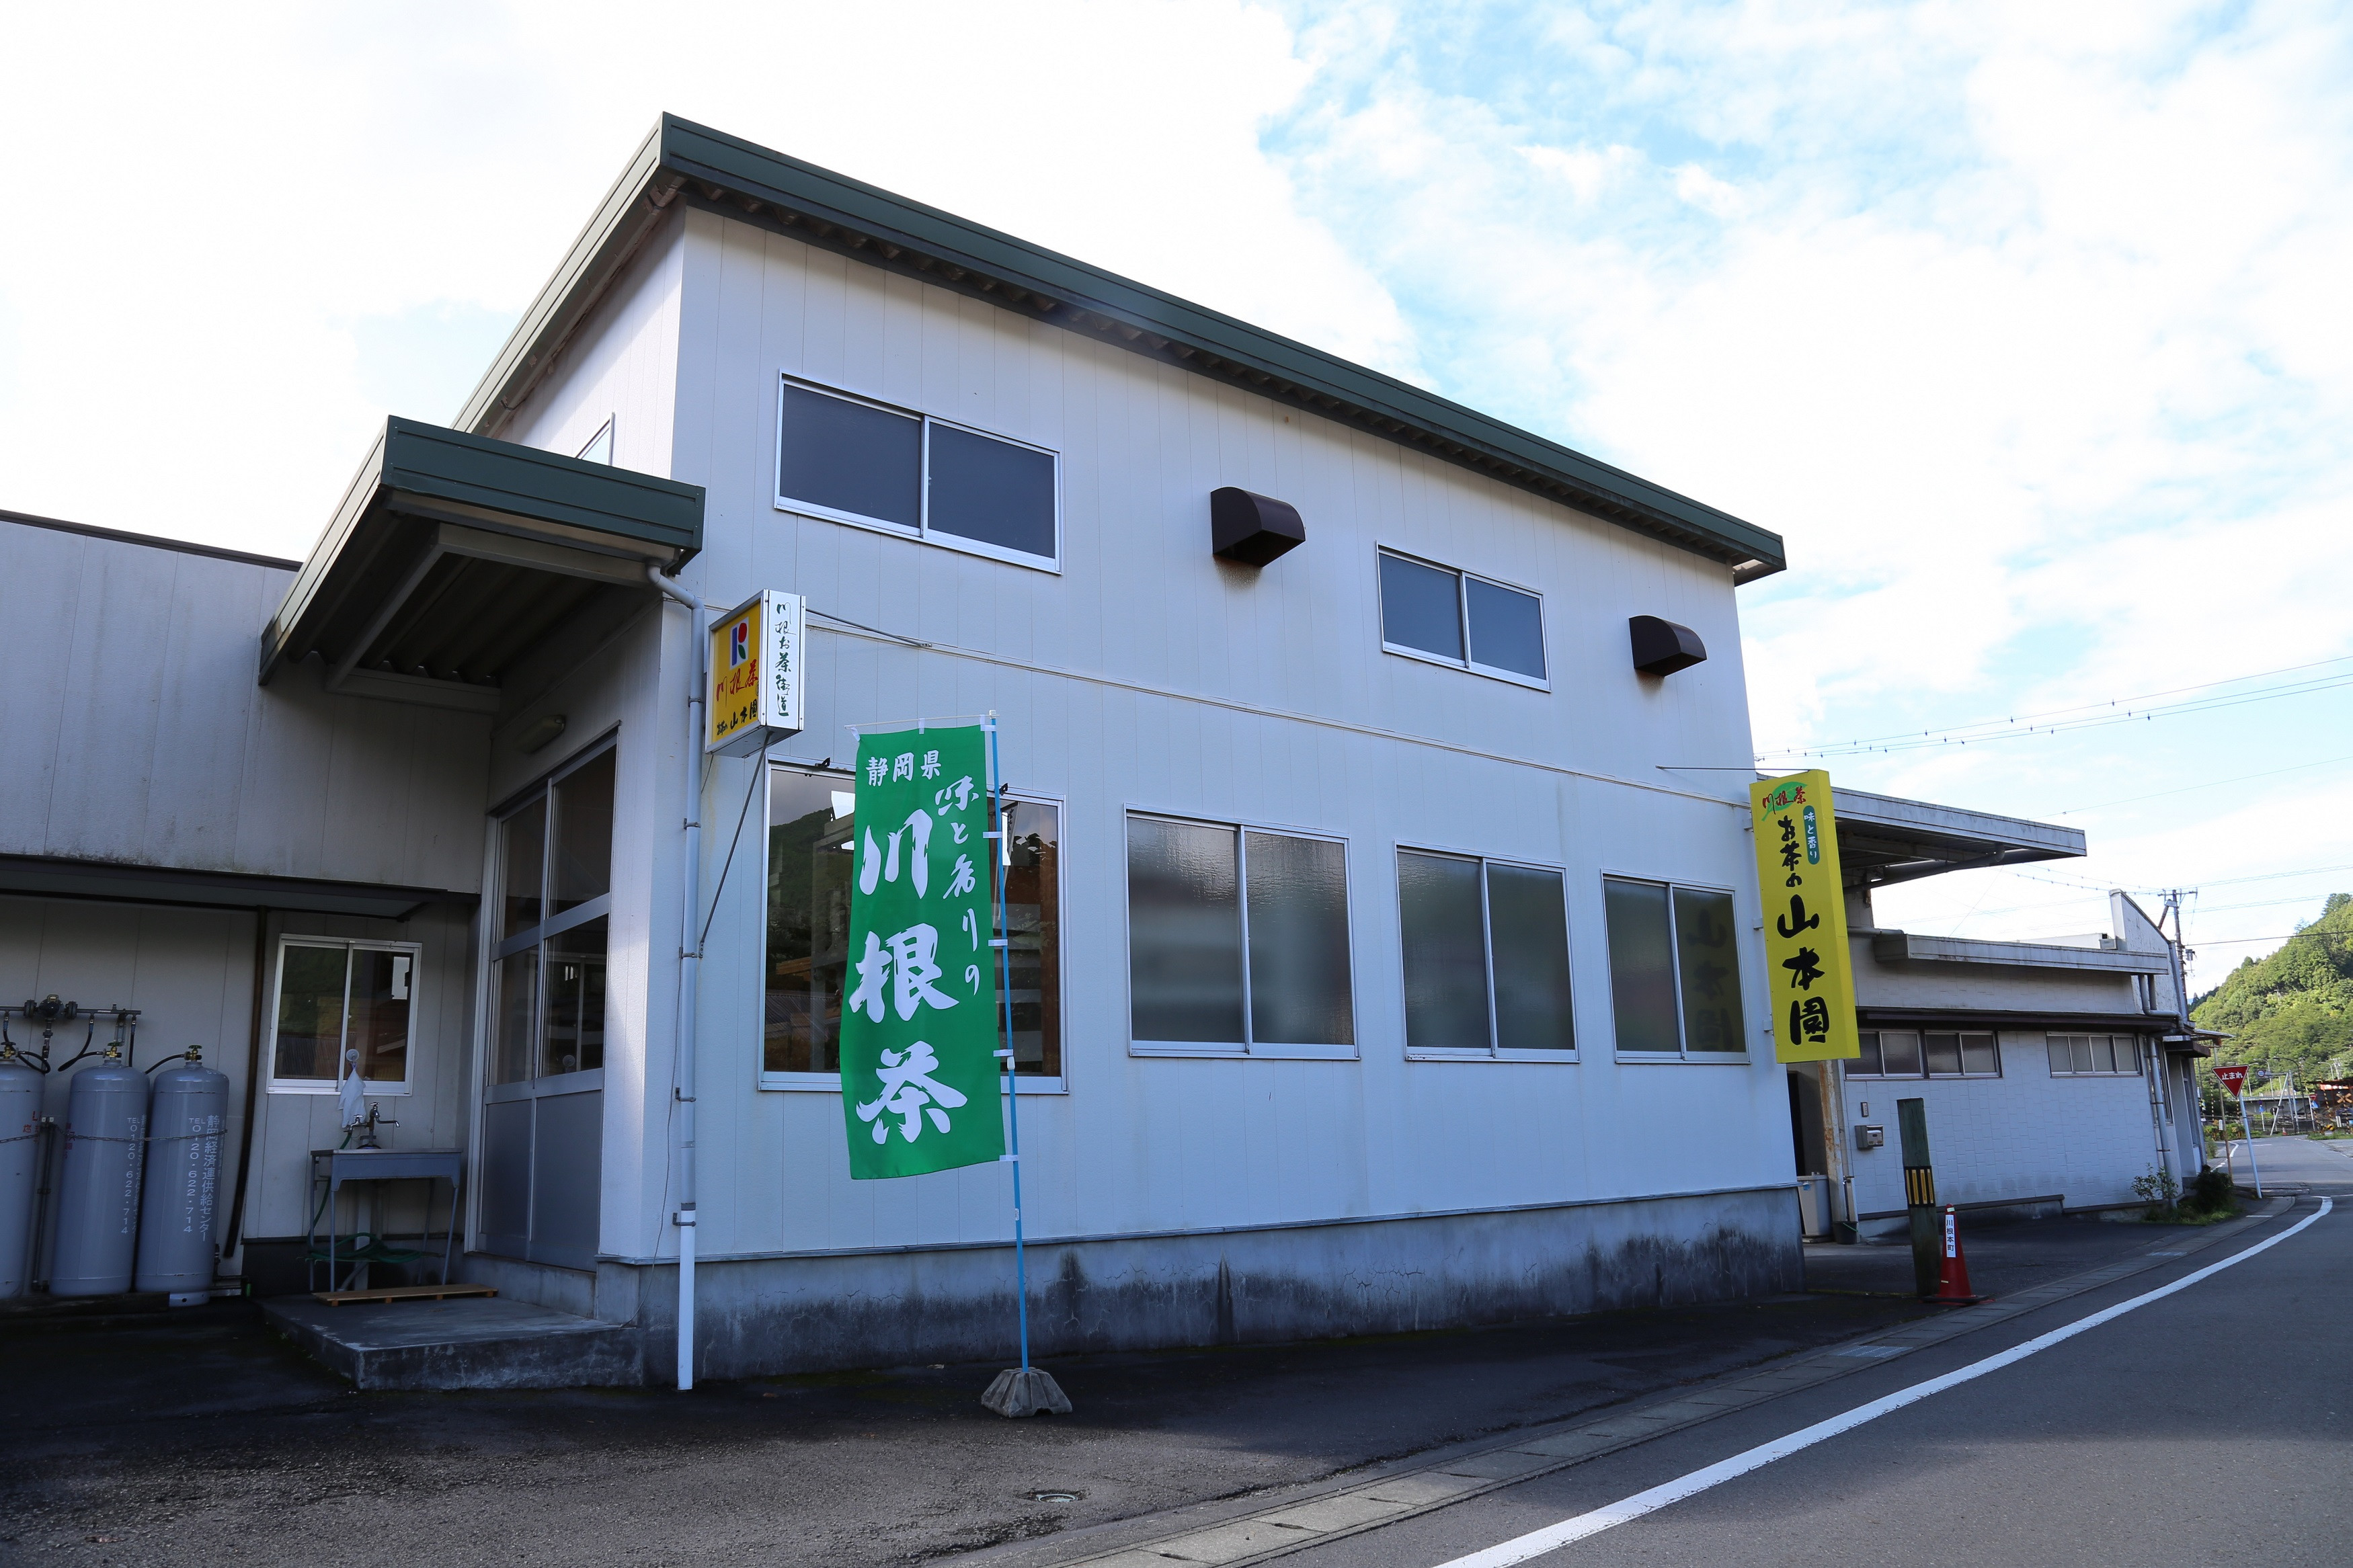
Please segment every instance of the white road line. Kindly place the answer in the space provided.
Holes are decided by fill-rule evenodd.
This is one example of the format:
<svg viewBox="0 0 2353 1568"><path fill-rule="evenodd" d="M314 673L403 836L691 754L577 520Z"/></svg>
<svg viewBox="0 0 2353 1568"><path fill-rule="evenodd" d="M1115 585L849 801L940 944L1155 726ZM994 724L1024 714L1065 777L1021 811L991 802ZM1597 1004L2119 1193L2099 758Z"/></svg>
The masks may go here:
<svg viewBox="0 0 2353 1568"><path fill-rule="evenodd" d="M1669 1506L1943 1391L1994 1372L2200 1282L2290 1238L2332 1211L2333 1200L2323 1197L2318 1210L2303 1221L2221 1261L2165 1285L1941 1376L1926 1380L1619 1501L1440 1564L1438 1568L1508 1568Z"/></svg>

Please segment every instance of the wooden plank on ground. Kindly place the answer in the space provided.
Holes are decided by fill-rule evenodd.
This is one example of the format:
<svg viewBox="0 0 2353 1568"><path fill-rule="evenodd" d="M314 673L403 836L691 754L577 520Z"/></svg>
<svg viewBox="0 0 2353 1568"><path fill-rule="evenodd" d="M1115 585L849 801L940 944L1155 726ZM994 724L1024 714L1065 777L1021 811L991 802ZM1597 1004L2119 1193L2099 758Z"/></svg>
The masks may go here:
<svg viewBox="0 0 2353 1568"><path fill-rule="evenodd" d="M493 1297L498 1294L496 1288L472 1283L459 1282L443 1285L422 1285L390 1287L381 1289L313 1292L315 1299L329 1306L461 1298Z"/></svg>

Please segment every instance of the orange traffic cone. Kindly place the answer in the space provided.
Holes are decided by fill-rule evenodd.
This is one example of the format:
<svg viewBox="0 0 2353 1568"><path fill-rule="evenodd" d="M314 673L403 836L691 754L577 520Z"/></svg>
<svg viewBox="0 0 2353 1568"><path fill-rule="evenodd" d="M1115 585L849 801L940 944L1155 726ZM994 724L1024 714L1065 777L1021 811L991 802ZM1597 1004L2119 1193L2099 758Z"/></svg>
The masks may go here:
<svg viewBox="0 0 2353 1568"><path fill-rule="evenodd" d="M1955 1207L1944 1205L1942 1260L1938 1292L1926 1300L1932 1304L1963 1305L1974 1303L1985 1299L1972 1293L1965 1257L1958 1238Z"/></svg>

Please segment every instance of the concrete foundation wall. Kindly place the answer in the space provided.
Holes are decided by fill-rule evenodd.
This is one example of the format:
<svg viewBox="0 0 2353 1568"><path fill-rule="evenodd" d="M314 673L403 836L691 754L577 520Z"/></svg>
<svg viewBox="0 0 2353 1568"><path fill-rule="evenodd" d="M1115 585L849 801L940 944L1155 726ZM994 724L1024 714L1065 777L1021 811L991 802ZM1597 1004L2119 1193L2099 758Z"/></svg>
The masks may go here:
<svg viewBox="0 0 2353 1568"><path fill-rule="evenodd" d="M1244 1231L1033 1244L1028 1254L1032 1352L1042 1355L1312 1339L1466 1326L1609 1310L1754 1297L1802 1288L1794 1192L1774 1187L1725 1194L1581 1204L1545 1208ZM714 1379L1015 1355L1014 1258L1008 1245L707 1262L698 1269L700 1374ZM675 1362L675 1268L607 1264L594 1290L598 1317L642 1325L649 1383L663 1380Z"/></svg>

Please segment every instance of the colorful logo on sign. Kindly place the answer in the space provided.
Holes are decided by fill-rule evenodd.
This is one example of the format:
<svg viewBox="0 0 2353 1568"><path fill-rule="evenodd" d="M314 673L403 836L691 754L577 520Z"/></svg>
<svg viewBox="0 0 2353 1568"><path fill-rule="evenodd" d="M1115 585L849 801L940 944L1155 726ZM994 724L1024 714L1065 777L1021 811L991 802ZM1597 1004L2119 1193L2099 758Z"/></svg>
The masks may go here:
<svg viewBox="0 0 2353 1568"><path fill-rule="evenodd" d="M729 663L731 667L741 665L750 657L749 647L750 626L748 619L737 621L729 630Z"/></svg>
<svg viewBox="0 0 2353 1568"><path fill-rule="evenodd" d="M1757 805L1757 810L1764 812L1784 811L1793 805L1803 804L1806 800L1805 786L1801 782L1776 785Z"/></svg>

